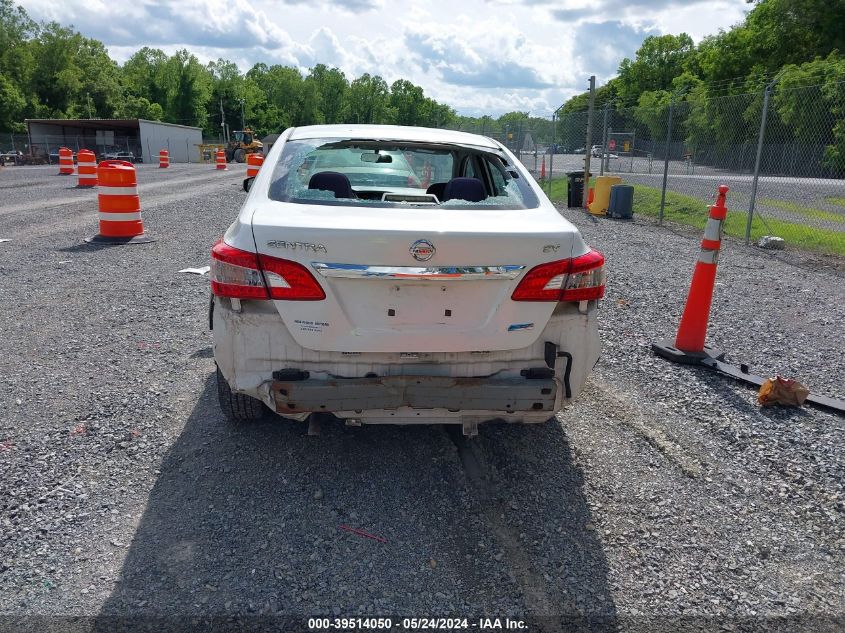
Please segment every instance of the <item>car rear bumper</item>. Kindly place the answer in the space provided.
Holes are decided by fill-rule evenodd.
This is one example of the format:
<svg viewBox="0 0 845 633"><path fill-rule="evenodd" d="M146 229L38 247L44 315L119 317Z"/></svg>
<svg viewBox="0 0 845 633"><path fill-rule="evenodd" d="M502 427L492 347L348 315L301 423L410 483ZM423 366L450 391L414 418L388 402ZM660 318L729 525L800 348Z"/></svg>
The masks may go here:
<svg viewBox="0 0 845 633"><path fill-rule="evenodd" d="M386 377L334 379L325 380L273 381L270 388L276 411L281 414L329 411L349 411L361 413L373 409L397 410L403 407L415 409L445 409L451 412L466 410L491 410L507 412L524 411L537 411L554 412L558 385L553 378L540 379L512 378L476 378L433 376L388 376Z"/></svg>
<svg viewBox="0 0 845 633"><path fill-rule="evenodd" d="M600 348L597 329L595 301L579 309L576 303L555 313L534 344L524 348L492 352L387 353L328 352L306 349L295 342L271 302L243 301L234 309L229 299L215 299L211 311L215 361L233 390L259 399L281 416L301 420L318 411L369 424L405 424L438 423L474 424L493 419L522 423L536 423L548 420L581 392L587 377L598 359Z"/></svg>

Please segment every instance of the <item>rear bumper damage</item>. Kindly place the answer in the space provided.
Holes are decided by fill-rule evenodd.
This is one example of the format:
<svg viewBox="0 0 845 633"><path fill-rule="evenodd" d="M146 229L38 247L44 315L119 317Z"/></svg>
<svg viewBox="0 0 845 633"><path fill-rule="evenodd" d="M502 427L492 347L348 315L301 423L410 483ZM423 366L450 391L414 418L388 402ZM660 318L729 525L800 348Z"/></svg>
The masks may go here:
<svg viewBox="0 0 845 633"><path fill-rule="evenodd" d="M542 411L551 413L554 409L558 385L553 378L529 380L524 378L457 378L438 376L391 376L387 377L318 380L309 379L289 382L273 381L270 388L277 412L281 414L328 411L351 411L361 414L364 410L379 409L395 410L405 407L413 409L444 409L455 414L461 410L534 411Z"/></svg>
<svg viewBox="0 0 845 633"><path fill-rule="evenodd" d="M487 420L521 423L541 423L553 416L581 392L587 377L598 359L600 348L597 329L595 301L578 309L577 304L555 313L532 346L503 351L407 353L384 353L326 352L306 349L296 343L270 302L242 302L234 307L228 299L215 299L212 310L215 361L232 389L259 399L281 416L303 421L312 413L331 413L354 424L463 424L466 431Z"/></svg>

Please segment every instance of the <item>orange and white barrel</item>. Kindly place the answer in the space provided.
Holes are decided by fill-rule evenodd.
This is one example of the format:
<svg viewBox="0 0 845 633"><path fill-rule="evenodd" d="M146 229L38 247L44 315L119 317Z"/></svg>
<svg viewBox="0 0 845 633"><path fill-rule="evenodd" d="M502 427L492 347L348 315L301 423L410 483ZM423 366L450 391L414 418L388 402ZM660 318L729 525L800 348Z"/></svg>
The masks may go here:
<svg viewBox="0 0 845 633"><path fill-rule="evenodd" d="M72 150L68 148L63 147L59 149L59 175L73 175L74 171L73 154Z"/></svg>
<svg viewBox="0 0 845 633"><path fill-rule="evenodd" d="M89 150L83 148L77 155L78 187L93 187L97 186L97 163L95 153Z"/></svg>
<svg viewBox="0 0 845 633"><path fill-rule="evenodd" d="M219 148L216 153L216 170L227 170L227 164L226 160L225 151Z"/></svg>
<svg viewBox="0 0 845 633"><path fill-rule="evenodd" d="M264 158L263 154L257 153L252 153L247 155L247 179L258 175L261 165L263 164Z"/></svg>
<svg viewBox="0 0 845 633"><path fill-rule="evenodd" d="M97 169L99 214L99 238L129 238L144 234L144 229L141 214L141 208L137 188L136 169L132 163L120 160L101 161Z"/></svg>
<svg viewBox="0 0 845 633"><path fill-rule="evenodd" d="M161 149L159 155L159 168L168 168L170 164L169 157L169 150Z"/></svg>

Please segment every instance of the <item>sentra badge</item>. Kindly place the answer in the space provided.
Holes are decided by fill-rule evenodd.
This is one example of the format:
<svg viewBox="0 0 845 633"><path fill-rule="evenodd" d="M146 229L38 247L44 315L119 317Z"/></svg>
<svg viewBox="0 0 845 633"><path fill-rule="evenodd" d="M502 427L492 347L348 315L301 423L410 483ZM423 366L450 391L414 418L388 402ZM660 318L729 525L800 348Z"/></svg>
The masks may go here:
<svg viewBox="0 0 845 633"><path fill-rule="evenodd" d="M301 250L327 253L327 250L325 246L321 244L317 244L282 240L272 240L267 242L267 246L273 248L296 250Z"/></svg>

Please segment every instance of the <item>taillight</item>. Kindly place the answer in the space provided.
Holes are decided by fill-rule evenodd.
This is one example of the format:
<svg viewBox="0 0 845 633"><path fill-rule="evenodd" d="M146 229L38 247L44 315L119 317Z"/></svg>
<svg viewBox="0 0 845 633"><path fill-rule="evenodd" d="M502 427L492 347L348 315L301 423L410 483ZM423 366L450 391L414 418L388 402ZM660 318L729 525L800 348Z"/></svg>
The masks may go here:
<svg viewBox="0 0 845 633"><path fill-rule="evenodd" d="M605 288L604 256L599 251L591 250L585 254L572 259L560 260L539 265L530 270L518 285L511 297L513 301L577 301L599 299L603 297Z"/></svg>
<svg viewBox="0 0 845 633"><path fill-rule="evenodd" d="M325 292L310 272L300 264L266 255L253 253L234 248L220 240L213 246L210 272L212 291L216 296L246 299L315 300L325 299Z"/></svg>
<svg viewBox="0 0 845 633"><path fill-rule="evenodd" d="M221 240L216 243L212 249L212 257L210 269L211 286L213 294L217 296L247 299L270 299L259 265L257 254L237 249L226 244Z"/></svg>
<svg viewBox="0 0 845 633"><path fill-rule="evenodd" d="M322 288L308 269L296 262L275 258L270 256L259 254L259 261L272 299L308 301L317 301L325 299L326 295Z"/></svg>

